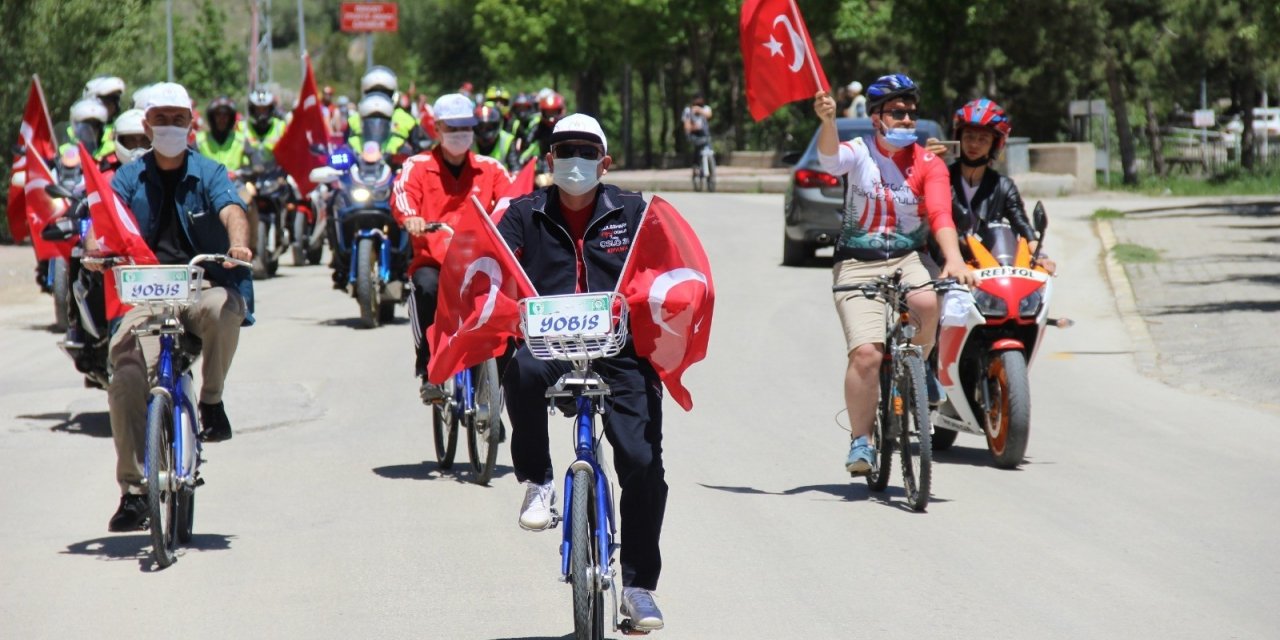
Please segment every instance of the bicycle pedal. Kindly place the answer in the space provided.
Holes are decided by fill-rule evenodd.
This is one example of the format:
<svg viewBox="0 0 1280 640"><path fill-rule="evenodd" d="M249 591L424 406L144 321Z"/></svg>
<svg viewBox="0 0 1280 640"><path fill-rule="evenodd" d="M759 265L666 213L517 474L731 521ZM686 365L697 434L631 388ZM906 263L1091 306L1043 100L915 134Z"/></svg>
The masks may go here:
<svg viewBox="0 0 1280 640"><path fill-rule="evenodd" d="M204 486L205 482L204 478L197 477L193 485L193 487L199 487Z"/></svg>
<svg viewBox="0 0 1280 640"><path fill-rule="evenodd" d="M555 509L551 509L551 518L550 523L547 528L552 529L557 528L563 519L559 512Z"/></svg>
<svg viewBox="0 0 1280 640"><path fill-rule="evenodd" d="M619 631L628 636L637 636L648 635L652 631L637 629L630 618L624 618L618 625Z"/></svg>

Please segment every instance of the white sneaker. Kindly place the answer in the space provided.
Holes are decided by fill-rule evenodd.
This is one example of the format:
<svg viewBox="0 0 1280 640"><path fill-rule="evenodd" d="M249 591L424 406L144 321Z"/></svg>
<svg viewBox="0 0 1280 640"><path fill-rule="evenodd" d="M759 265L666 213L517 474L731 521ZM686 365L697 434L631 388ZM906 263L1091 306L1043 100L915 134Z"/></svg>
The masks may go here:
<svg viewBox="0 0 1280 640"><path fill-rule="evenodd" d="M524 529L532 531L541 531L547 529L551 524L552 520L551 507L555 500L554 483L540 484L530 481L525 481L526 491L519 519L520 526Z"/></svg>
<svg viewBox="0 0 1280 640"><path fill-rule="evenodd" d="M664 620L661 612L655 603L651 590L635 587L624 587L621 608L622 615L629 618L635 629L646 632L662 629L664 625Z"/></svg>

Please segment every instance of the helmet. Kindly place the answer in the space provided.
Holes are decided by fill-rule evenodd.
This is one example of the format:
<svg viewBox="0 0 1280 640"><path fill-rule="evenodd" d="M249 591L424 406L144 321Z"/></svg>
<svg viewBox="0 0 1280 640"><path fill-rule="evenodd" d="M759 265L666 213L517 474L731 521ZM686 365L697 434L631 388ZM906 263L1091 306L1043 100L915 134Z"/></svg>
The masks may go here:
<svg viewBox="0 0 1280 640"><path fill-rule="evenodd" d="M278 101L274 93L264 87L260 87L250 93L248 112L251 122L260 127L265 126L274 115Z"/></svg>
<svg viewBox="0 0 1280 640"><path fill-rule="evenodd" d="M134 161L150 150L151 145L150 140L146 137L143 123L145 114L141 109L131 109L122 113L114 122L115 155L124 164Z"/></svg>
<svg viewBox="0 0 1280 640"><path fill-rule="evenodd" d="M119 77L102 75L104 76L98 76L88 81L84 87L82 97L96 97L100 99L111 94L123 94L126 88L123 80Z"/></svg>
<svg viewBox="0 0 1280 640"><path fill-rule="evenodd" d="M486 91L484 97L486 101L502 101L509 104L511 101L510 93L503 87L496 85L491 85Z"/></svg>
<svg viewBox="0 0 1280 640"><path fill-rule="evenodd" d="M395 93L398 89L397 75L386 67L380 65L371 68L362 76L360 85L362 94L368 94L371 92L379 92L384 93L389 96Z"/></svg>
<svg viewBox="0 0 1280 640"><path fill-rule="evenodd" d="M231 111L233 115L236 111L235 102L225 95L217 98L210 102L205 112L206 119L212 120L214 112L223 109Z"/></svg>
<svg viewBox="0 0 1280 640"><path fill-rule="evenodd" d="M140 109L145 111L147 95L148 90L155 86L153 83L139 88L133 92L132 97L133 104L132 109Z"/></svg>
<svg viewBox="0 0 1280 640"><path fill-rule="evenodd" d="M83 98L72 105L70 112L70 119L73 124L89 121L96 121L101 124L105 124L108 120L108 114L105 105L95 97Z"/></svg>
<svg viewBox="0 0 1280 640"><path fill-rule="evenodd" d="M503 118L499 109L491 104L486 104L476 108L475 116L478 121L475 131L477 139L487 145L492 144L498 137L501 129Z"/></svg>
<svg viewBox="0 0 1280 640"><path fill-rule="evenodd" d="M966 128L977 128L989 130L996 136L988 156L994 157L1003 146L1011 131L1011 123L1004 111L997 103L985 98L981 98L967 103L960 109L956 111L953 120L953 135L958 139L962 130Z"/></svg>
<svg viewBox="0 0 1280 640"><path fill-rule="evenodd" d="M538 100L538 108L545 115L563 115L565 108L565 104L563 96L554 92Z"/></svg>
<svg viewBox="0 0 1280 640"><path fill-rule="evenodd" d="M390 99L386 96L378 93L374 93L363 98L358 105L358 113L362 118L375 117L381 116L389 119L393 116L394 110L394 106Z"/></svg>
<svg viewBox="0 0 1280 640"><path fill-rule="evenodd" d="M145 115L143 111L138 109L132 109L122 112L114 122L114 133L117 138L121 136L132 135L145 135L145 129L143 125Z"/></svg>
<svg viewBox="0 0 1280 640"><path fill-rule="evenodd" d="M867 107L868 113L874 112L885 103L898 98L919 101L919 91L917 85L907 76L903 74L892 74L879 77L867 90Z"/></svg>

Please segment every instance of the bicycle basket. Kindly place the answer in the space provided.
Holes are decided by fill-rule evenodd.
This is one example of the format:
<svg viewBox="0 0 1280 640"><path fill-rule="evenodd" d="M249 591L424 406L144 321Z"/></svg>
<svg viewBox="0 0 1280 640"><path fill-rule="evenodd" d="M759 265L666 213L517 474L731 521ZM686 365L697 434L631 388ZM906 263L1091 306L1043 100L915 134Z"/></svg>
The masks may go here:
<svg viewBox="0 0 1280 640"><path fill-rule="evenodd" d="M204 269L199 266L179 265L143 265L118 266L113 268L118 294L121 302L134 305L161 306L171 304L181 305L196 302L202 287Z"/></svg>
<svg viewBox="0 0 1280 640"><path fill-rule="evenodd" d="M626 300L617 292L606 292L527 298L520 301L521 331L533 356L541 360L581 361L614 356L618 354L626 343L628 330Z"/></svg>

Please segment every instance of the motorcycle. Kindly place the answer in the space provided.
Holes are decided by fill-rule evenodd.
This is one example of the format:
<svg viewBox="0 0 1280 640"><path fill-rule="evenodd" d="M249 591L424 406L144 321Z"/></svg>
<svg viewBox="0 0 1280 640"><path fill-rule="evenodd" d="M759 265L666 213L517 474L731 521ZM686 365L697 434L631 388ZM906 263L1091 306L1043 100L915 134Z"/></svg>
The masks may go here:
<svg viewBox="0 0 1280 640"><path fill-rule="evenodd" d="M255 152L250 166L240 170L239 175L244 181L246 189L250 196L251 232L256 232L254 239L253 276L262 279L274 276L278 270L280 256L290 248L285 229L286 220L291 204L297 199L294 194L295 190L284 170L275 163L265 164L259 152ZM251 223L256 219L256 229Z"/></svg>
<svg viewBox="0 0 1280 640"><path fill-rule="evenodd" d="M318 207L314 195L305 202L291 202L287 204L287 224L290 231L289 241L295 266L316 265L320 263L324 244L326 224L323 208Z"/></svg>
<svg viewBox="0 0 1280 640"><path fill-rule="evenodd" d="M1034 359L1046 326L1068 327L1073 323L1067 318L1053 319L1048 316L1053 290L1053 281L1038 259L1048 221L1041 203L1037 203L1033 215L1038 248L1032 252L1026 239L1017 236L1007 223L991 223L982 239L971 233L965 238L977 282L971 292L949 291L943 301L942 323L938 343L938 378L947 396L931 413L934 450L945 450L953 444L959 432L985 436L989 450L997 467L1011 469L1021 465L1028 442L1031 423L1028 368Z"/></svg>
<svg viewBox="0 0 1280 640"><path fill-rule="evenodd" d="M396 305L408 299L406 270L410 249L408 234L398 225L391 212L390 199L395 173L376 141L369 141L358 157L345 148L330 155L329 165L312 170L309 179L331 191L329 199L329 238L334 257L335 285L355 297L359 305L362 325L368 329L393 320Z"/></svg>
<svg viewBox="0 0 1280 640"><path fill-rule="evenodd" d="M54 242L66 242L77 238L78 227L75 221L67 217L84 197L84 179L77 152L73 150L61 155L54 168L54 177L58 184L46 187L46 192L57 201L59 210L41 234L42 239ZM74 277L71 260L59 256L48 260L39 261L37 265L37 281L43 291L53 296L55 308L55 331L66 331L70 325L70 316L73 300L71 287Z"/></svg>

